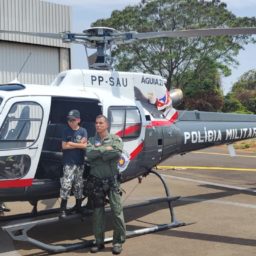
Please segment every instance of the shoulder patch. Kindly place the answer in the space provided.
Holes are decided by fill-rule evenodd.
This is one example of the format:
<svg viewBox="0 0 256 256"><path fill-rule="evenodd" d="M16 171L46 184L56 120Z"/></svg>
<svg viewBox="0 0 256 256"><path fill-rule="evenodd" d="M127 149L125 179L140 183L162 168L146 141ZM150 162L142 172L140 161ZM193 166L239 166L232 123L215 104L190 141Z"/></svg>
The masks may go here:
<svg viewBox="0 0 256 256"><path fill-rule="evenodd" d="M130 159L130 155L125 151L123 151L118 161L118 165L117 166L119 170L119 172L124 172L122 171L126 170L127 166L129 165Z"/></svg>

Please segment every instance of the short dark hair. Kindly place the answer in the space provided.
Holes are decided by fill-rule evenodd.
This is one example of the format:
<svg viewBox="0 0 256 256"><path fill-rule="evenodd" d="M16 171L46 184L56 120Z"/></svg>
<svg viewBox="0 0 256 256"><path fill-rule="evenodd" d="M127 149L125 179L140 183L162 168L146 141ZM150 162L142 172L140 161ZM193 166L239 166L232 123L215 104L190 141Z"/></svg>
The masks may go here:
<svg viewBox="0 0 256 256"><path fill-rule="evenodd" d="M109 125L109 121L108 118L104 115L100 114L101 115L96 116L95 120L101 118L103 118Z"/></svg>

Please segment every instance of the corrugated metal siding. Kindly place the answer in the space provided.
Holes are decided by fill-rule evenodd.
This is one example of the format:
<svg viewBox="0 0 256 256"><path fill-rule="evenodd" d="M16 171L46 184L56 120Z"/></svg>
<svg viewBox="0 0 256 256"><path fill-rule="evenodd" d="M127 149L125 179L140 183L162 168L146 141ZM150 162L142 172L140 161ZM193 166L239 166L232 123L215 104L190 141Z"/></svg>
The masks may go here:
<svg viewBox="0 0 256 256"><path fill-rule="evenodd" d="M33 45L17 43L6 42L0 41L0 83L5 83L9 82L17 78L21 83L50 84L59 72L59 53L60 49L58 48L49 47ZM31 56L18 77L18 79L17 75L30 53L31 53Z"/></svg>
<svg viewBox="0 0 256 256"><path fill-rule="evenodd" d="M40 32L57 33L65 31L70 31L70 7L62 5L51 3L46 2L38 0L0 0L0 30L10 30L30 32ZM0 40L6 40L30 43L35 44L47 45L61 47L70 47L66 44L63 44L61 40L29 36L19 35L4 34L0 34Z"/></svg>

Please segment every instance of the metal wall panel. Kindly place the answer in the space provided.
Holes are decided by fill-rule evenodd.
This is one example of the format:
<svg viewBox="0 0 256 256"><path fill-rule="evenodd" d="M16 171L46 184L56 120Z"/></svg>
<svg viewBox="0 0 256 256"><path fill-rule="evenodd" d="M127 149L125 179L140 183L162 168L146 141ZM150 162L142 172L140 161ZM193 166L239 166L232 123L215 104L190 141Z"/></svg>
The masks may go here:
<svg viewBox="0 0 256 256"><path fill-rule="evenodd" d="M57 33L65 31L70 31L70 7L68 6L51 3L46 2L38 0L0 0L0 30L12 30L30 32L44 32ZM47 45L61 47L69 47L69 44L64 44L61 40L37 37L20 35L6 34L0 34L0 40L5 40L22 42L36 44Z"/></svg>
<svg viewBox="0 0 256 256"><path fill-rule="evenodd" d="M59 61L60 53L60 48L16 43L6 42L0 41L0 83L7 83L15 79L23 83L42 84L50 84L59 72L60 65ZM18 74L21 69L21 73L18 76ZM23 69L20 68L24 65ZM28 60L29 54L30 56Z"/></svg>

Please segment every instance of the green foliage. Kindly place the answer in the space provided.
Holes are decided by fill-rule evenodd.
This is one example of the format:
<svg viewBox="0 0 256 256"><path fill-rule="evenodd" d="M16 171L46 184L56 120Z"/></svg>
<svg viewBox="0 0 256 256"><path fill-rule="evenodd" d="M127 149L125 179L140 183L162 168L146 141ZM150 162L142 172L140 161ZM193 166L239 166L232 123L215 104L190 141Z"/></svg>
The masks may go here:
<svg viewBox="0 0 256 256"><path fill-rule="evenodd" d="M205 58L197 62L196 69L192 69L187 71L186 72L181 79L184 79L183 86L183 91L185 96L183 108L188 109L195 109L205 111L221 111L223 104L223 95L221 90L220 77L218 71L218 67L215 62L210 59Z"/></svg>
<svg viewBox="0 0 256 256"><path fill-rule="evenodd" d="M224 105L222 109L223 112L230 112L246 114L250 114L253 112L248 111L245 106L243 106L239 100L235 97L233 93L230 93L226 95L224 99Z"/></svg>
<svg viewBox="0 0 256 256"><path fill-rule="evenodd" d="M252 90L256 90L256 70L249 70L249 71L243 74L240 78L234 85L232 89L233 92L236 92L244 90L244 89L254 91Z"/></svg>
<svg viewBox="0 0 256 256"><path fill-rule="evenodd" d="M250 70L241 76L239 80L233 85L232 90L232 94L235 99L236 99L249 111L256 114L256 70Z"/></svg>
<svg viewBox="0 0 256 256"><path fill-rule="evenodd" d="M167 89L174 87L178 87L184 90L185 98L191 102L183 107L211 110L219 110L223 103L223 97L220 86L219 78L221 73L225 75L230 75L230 70L229 66L237 64L235 57L244 44L254 40L252 37L246 35L232 36L213 36L201 38L164 38L136 41L135 43L127 45L119 45L113 53L117 60L115 64L118 70L129 71L138 71L148 73L161 75L167 79ZM256 18L239 18L227 10L227 6L219 0L206 1L202 0L192 0L188 1L180 0L145 0L137 6L129 6L121 11L114 11L110 18L98 20L91 25L96 26L105 26L112 27L121 31L133 31L144 32L219 27L254 26L256 23ZM196 103L194 97L198 97ZM202 102L199 97L203 97Z"/></svg>

